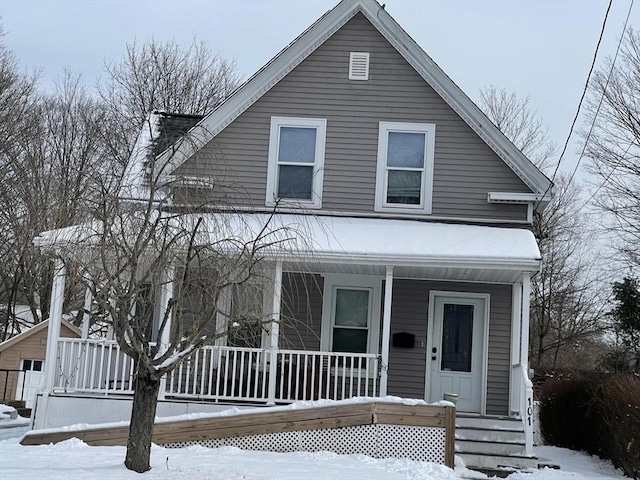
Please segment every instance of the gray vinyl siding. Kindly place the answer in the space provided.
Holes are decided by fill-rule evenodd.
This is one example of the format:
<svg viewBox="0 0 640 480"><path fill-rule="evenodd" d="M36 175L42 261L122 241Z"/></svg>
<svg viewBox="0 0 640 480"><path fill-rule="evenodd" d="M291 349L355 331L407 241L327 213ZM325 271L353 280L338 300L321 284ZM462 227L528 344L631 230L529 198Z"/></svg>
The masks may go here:
<svg viewBox="0 0 640 480"><path fill-rule="evenodd" d="M323 210L358 212L374 212L378 130L380 121L434 123L436 127L433 203L432 214L436 216L510 220L526 220L526 205L488 204L487 196L488 191L527 192L531 191L415 71L362 14L358 14L227 127L212 141L177 170L180 174L217 177L216 200L256 208L264 208L265 201L270 121L271 116L327 118L327 129L323 194ZM370 79L366 81L348 81L348 60L350 51L370 51Z"/></svg>
<svg viewBox="0 0 640 480"><path fill-rule="evenodd" d="M388 382L388 394L412 398L424 398L425 386L426 351L429 295L431 290L490 294L489 340L487 392L487 415L508 415L511 318L511 285L474 284L400 279L394 281L392 307L391 335L398 332L407 332L416 335L416 347L412 349L390 347Z"/></svg>

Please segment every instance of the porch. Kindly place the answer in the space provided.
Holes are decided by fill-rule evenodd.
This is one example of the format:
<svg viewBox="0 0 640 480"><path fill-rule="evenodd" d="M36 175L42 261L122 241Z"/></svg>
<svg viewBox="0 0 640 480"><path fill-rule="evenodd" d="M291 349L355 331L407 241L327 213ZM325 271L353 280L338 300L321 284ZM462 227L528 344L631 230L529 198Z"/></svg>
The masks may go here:
<svg viewBox="0 0 640 480"><path fill-rule="evenodd" d="M533 456L532 423L528 402L532 401L527 365L529 281L539 265L539 254L531 232L517 229L374 219L341 218L321 219L282 215L276 218L285 226L293 222L305 223L314 244L305 243L307 251L279 253L264 258L271 280L257 303L265 327L245 346L235 341L233 315L217 318L215 344L195 351L161 381L160 400L173 415L239 406L270 406L304 400L340 400L358 396L375 397L394 396L436 402L446 393L459 394L458 412L470 413L484 419L503 417L522 425L523 454ZM102 416L100 422L127 420L127 405L132 397L134 364L113 340L87 338L89 319L85 319L82 340L63 341L53 327L48 340L47 388L35 418L36 428L49 428L53 409L91 399L92 408L70 423L96 423L96 398L120 405L112 417ZM52 298L51 319L61 318L65 268L59 260ZM156 293L161 312L171 296L172 285L170 280ZM223 300L222 310L233 312L236 294L232 291ZM398 238L404 239L401 253L397 244Z"/></svg>

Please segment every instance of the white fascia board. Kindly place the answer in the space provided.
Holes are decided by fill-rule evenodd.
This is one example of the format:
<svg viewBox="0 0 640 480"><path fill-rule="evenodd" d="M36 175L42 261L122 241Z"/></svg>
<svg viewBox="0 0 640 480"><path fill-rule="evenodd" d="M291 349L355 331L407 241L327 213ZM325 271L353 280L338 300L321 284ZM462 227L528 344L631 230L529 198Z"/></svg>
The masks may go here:
<svg viewBox="0 0 640 480"><path fill-rule="evenodd" d="M482 258L442 257L423 257L396 255L375 256L363 254L326 253L308 252L287 252L286 256L275 254L273 258L285 261L298 261L316 263L334 263L338 262L343 264L386 266L391 265L398 267L422 267L464 269L495 270L526 271L534 273L539 271L541 267L541 260L536 259L506 258Z"/></svg>
<svg viewBox="0 0 640 480"><path fill-rule="evenodd" d="M550 190L551 184L550 180L518 149L504 135L475 104L444 72L428 55L400 26L391 16L374 1L363 0L363 12L369 20L412 66L456 112L494 151L516 174L528 186L536 193L542 193Z"/></svg>
<svg viewBox="0 0 640 480"><path fill-rule="evenodd" d="M159 160L162 165L168 165L166 171L170 174L187 160L200 148L210 141L313 52L332 35L351 19L361 8L364 0L343 0L306 30L296 39L281 51L260 70L250 78L230 97L204 118L187 133L190 137L191 142L184 142L174 151L167 150L160 155Z"/></svg>

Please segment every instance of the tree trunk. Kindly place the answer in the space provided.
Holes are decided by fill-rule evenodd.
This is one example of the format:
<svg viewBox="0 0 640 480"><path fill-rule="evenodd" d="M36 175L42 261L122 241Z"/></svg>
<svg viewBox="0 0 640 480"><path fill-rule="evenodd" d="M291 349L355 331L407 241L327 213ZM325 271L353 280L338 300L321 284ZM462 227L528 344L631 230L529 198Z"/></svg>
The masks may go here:
<svg viewBox="0 0 640 480"><path fill-rule="evenodd" d="M150 470L150 455L152 436L160 383L160 377L142 368L136 369L133 405L127 447L125 465L128 469L141 473Z"/></svg>

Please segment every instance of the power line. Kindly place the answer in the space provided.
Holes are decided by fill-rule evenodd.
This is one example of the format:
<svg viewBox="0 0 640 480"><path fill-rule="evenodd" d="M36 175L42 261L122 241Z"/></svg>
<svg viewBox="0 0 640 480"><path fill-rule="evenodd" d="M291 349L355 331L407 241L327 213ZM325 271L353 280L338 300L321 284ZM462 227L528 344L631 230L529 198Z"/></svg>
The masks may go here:
<svg viewBox="0 0 640 480"><path fill-rule="evenodd" d="M596 121L605 97L614 69L615 65L626 31L628 22L633 8L634 0L631 0L629 10L626 17L615 54L610 67L605 84L602 90L602 94L595 113L594 114L592 122L576 165L570 177L568 183L572 182L583 158L592 133L595 127ZM628 152L628 148L624 155ZM610 178L610 174L606 179Z"/></svg>
<svg viewBox="0 0 640 480"><path fill-rule="evenodd" d="M589 82L595 66L599 49L602 41L609 14L612 6L613 0L610 0L606 11L598 41L595 49L592 62L578 106L577 110L572 122L569 133L565 142L552 176L551 182L538 202L534 207L534 210L544 198L551 188L556 176L564 155L568 147L569 142L578 119L584 99L585 99L588 88Z"/></svg>

